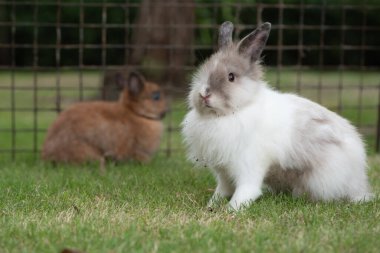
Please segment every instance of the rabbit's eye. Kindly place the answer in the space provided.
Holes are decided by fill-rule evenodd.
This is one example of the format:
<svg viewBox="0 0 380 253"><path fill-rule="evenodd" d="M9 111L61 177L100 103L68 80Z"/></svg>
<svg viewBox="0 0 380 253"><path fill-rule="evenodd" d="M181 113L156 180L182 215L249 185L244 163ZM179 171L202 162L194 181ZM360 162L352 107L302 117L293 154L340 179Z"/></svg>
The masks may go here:
<svg viewBox="0 0 380 253"><path fill-rule="evenodd" d="M159 91L154 91L156 92L153 92L151 96L152 100L158 101L159 100L160 100L161 95Z"/></svg>
<svg viewBox="0 0 380 253"><path fill-rule="evenodd" d="M233 73L229 73L228 75L228 79L231 83L232 82L235 80L235 75Z"/></svg>

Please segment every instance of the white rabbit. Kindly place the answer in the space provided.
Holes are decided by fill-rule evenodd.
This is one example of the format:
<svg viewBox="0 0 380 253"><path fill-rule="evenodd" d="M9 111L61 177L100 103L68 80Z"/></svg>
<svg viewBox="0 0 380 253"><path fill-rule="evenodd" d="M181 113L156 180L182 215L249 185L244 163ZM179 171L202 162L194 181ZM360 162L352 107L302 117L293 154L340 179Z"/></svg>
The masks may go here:
<svg viewBox="0 0 380 253"><path fill-rule="evenodd" d="M264 183L276 191L290 190L294 196L306 195L313 200L325 200L346 199L354 202L370 200L371 196L367 176L366 154L361 138L353 126L346 120L325 108L311 101L292 94L284 94L270 88L263 79L260 56L269 35L271 23L264 23L236 44L232 42L233 26L231 22L226 22L221 25L219 32L219 50L204 63L194 75L188 99L190 110L182 123L184 140L188 148L189 159L211 168L217 180L217 187L207 206L211 208L216 204L216 200L222 197L231 197L229 204L232 209L238 210L256 200L262 193L261 189Z"/></svg>

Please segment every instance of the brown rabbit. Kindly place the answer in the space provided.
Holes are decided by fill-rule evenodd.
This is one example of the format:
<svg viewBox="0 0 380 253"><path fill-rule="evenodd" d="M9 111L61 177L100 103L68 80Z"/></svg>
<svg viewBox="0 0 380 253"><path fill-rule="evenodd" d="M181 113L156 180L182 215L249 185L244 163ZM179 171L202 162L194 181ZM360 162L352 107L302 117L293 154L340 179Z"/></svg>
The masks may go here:
<svg viewBox="0 0 380 253"><path fill-rule="evenodd" d="M116 72L115 77L116 82L124 87L117 102L110 102L98 101L77 103L60 114L48 131L42 150L42 159L53 162L76 163L81 163L89 161L99 161L103 170L105 158L110 158L117 161L132 159L143 162L148 162L159 146L163 128L163 124L161 120L164 116L167 109L167 105L164 95L157 84L145 81L143 77L132 71L126 79L121 72Z"/></svg>

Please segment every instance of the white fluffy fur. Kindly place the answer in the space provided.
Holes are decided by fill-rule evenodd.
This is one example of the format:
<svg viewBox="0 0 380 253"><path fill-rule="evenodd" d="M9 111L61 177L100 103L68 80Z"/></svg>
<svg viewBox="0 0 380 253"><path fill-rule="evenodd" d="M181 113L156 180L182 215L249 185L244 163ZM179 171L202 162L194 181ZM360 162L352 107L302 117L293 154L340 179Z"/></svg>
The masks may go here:
<svg viewBox="0 0 380 253"><path fill-rule="evenodd" d="M190 110L182 123L184 139L188 147L190 160L210 167L217 179L217 188L208 205L213 206L219 197L231 197L229 204L235 211L255 200L261 195L264 181L275 190L291 190L294 196L305 194L314 200L324 200L347 199L353 201L367 200L371 197L366 172L366 157L363 142L354 127L347 121L336 114L313 102L292 94L283 94L273 90L263 81L256 81L248 77L243 77L231 92L229 110L223 110L223 99L218 96L210 96L211 108L203 106L199 96L206 90L210 69L200 70L194 77L189 98Z"/></svg>

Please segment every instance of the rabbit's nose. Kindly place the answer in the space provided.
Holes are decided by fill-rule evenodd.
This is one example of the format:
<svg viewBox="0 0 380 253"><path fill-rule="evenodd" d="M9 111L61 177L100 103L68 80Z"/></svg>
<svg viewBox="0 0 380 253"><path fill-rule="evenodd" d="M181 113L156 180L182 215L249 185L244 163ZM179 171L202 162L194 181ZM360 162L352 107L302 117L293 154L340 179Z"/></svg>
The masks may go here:
<svg viewBox="0 0 380 253"><path fill-rule="evenodd" d="M202 99L206 101L207 100L210 98L211 94L202 95L201 93L199 94Z"/></svg>

